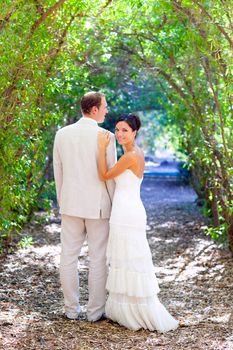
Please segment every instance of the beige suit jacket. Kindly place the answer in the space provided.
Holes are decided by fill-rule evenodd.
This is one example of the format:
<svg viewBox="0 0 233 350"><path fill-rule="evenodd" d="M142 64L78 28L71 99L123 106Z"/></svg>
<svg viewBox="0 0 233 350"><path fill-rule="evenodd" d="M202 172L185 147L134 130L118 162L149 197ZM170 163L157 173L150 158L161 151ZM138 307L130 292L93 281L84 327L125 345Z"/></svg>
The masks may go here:
<svg viewBox="0 0 233 350"><path fill-rule="evenodd" d="M56 134L54 145L53 155L54 175L55 179L58 203L60 207L60 213L72 216L91 219L106 218L110 218L111 204L114 192L114 180L104 182L99 179L98 172L98 148L97 141L98 131L102 129L98 125L96 121L87 117L82 117L78 122L60 129ZM116 154L115 137L111 132L111 141L107 148L107 161L108 167L112 167L116 161Z"/></svg>

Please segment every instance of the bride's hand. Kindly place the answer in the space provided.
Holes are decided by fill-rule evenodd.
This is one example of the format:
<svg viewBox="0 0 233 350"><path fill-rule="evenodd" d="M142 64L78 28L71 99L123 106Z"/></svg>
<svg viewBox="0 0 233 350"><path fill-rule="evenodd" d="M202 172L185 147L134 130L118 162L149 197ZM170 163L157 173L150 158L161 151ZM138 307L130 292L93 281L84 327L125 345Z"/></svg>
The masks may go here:
<svg viewBox="0 0 233 350"><path fill-rule="evenodd" d="M99 131L98 134L98 143L99 147L104 147L105 149L108 145L110 141L110 132L108 131Z"/></svg>

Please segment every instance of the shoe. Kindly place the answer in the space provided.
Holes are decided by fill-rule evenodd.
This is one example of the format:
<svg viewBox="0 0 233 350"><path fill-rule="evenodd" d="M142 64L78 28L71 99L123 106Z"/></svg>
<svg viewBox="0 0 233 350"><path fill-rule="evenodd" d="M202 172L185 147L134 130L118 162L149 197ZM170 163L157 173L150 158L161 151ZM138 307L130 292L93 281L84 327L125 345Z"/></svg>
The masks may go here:
<svg viewBox="0 0 233 350"><path fill-rule="evenodd" d="M91 322L98 322L107 320L107 317L105 313L104 313L100 316L101 317L96 320Z"/></svg>
<svg viewBox="0 0 233 350"><path fill-rule="evenodd" d="M71 310L67 311L69 310L65 310L65 314L64 317L70 320L79 320L83 317L81 315L82 313L80 305L78 305L76 309L75 307L75 310L69 311Z"/></svg>
<svg viewBox="0 0 233 350"><path fill-rule="evenodd" d="M65 318L69 320L81 320L81 318L80 313L78 316L74 317L70 317L65 314L64 317Z"/></svg>

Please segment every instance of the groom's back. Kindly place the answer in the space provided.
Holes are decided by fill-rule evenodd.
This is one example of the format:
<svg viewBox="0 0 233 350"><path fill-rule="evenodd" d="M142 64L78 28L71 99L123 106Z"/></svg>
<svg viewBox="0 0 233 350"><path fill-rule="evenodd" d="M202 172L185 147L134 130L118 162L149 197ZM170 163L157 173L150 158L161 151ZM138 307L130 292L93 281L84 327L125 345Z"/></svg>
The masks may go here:
<svg viewBox="0 0 233 350"><path fill-rule="evenodd" d="M89 118L81 118L78 122L69 126L63 128L58 131L55 140L55 145L62 168L62 181L60 195L60 213L68 215L94 219L100 217L100 210L102 217L109 217L110 211L110 201L105 184L100 180L98 174L97 149L97 137L99 128L96 122Z"/></svg>

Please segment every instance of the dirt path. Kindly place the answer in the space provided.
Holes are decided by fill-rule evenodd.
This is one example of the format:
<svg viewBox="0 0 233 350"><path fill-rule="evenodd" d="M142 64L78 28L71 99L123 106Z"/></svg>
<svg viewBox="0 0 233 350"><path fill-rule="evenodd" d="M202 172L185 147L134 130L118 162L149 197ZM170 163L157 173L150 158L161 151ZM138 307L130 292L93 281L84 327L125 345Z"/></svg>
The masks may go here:
<svg viewBox="0 0 233 350"><path fill-rule="evenodd" d="M59 235L60 231L59 218L53 215L43 224L38 222L28 227L25 233L34 235L34 244L29 248L19 250L1 260L0 300L1 304L0 325L0 348L5 350L18 349L37 350L41 349L52 350L56 349L83 350L119 349L200 350L233 350L233 316L230 317L233 307L233 278L232 274L233 262L227 251L217 246L202 233L204 222L195 204L195 195L190 187L171 181L157 180L148 178L143 181L142 196L148 215L148 237L161 289L160 298L172 314L180 320L180 327L174 332L163 334L141 330L137 332L132 332L109 321L93 324L88 323L85 319L85 307L83 307L83 321L68 321L63 318L63 304L58 275L59 249ZM81 301L84 305L87 300L87 247L84 247L80 261L81 279Z"/></svg>

